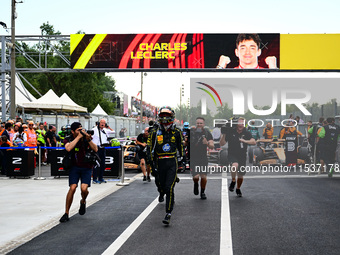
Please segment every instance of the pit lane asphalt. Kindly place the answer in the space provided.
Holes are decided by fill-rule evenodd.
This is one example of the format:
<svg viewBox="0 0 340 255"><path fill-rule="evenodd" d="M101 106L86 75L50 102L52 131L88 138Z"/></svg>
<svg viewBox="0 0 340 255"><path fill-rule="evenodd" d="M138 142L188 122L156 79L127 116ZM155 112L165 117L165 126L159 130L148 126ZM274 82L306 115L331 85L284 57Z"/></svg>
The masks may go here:
<svg viewBox="0 0 340 255"><path fill-rule="evenodd" d="M233 193L229 192L233 253L238 254L339 254L340 246L340 221L338 216L340 211L340 179L338 174L332 178L328 178L324 175L315 175L309 176L305 173L296 174L288 176L282 175L246 175L242 190L244 196L239 198ZM207 190L208 199L204 201L193 195L192 190L193 186L189 174L180 174L181 182L175 186L176 202L170 226L165 228L161 221L165 214L164 203L158 204L115 254L219 254L220 242L221 196L221 180L219 174L209 175ZM154 183L144 183L139 178L128 186L124 187L100 200L87 208L87 213L83 216L76 214L67 223L59 224L9 253L10 254L102 254L115 240L140 214L153 201L158 197ZM79 201L74 200L74 205Z"/></svg>

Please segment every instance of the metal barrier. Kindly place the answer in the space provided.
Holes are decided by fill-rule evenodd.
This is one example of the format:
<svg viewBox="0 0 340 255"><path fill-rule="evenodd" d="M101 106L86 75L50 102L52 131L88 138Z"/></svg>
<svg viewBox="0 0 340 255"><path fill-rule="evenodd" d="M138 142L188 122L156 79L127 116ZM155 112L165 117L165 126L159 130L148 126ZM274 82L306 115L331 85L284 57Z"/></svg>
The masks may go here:
<svg viewBox="0 0 340 255"><path fill-rule="evenodd" d="M6 150L6 156L4 155L6 161L6 166L7 170L6 175L11 177L12 176L23 176L25 177L34 175L35 169L34 154L33 148L34 150L38 147L0 147L1 150Z"/></svg>
<svg viewBox="0 0 340 255"><path fill-rule="evenodd" d="M64 147L0 147L0 149L13 151L14 150L27 150L34 149L38 148L39 157L38 158L38 176L33 179L35 180L45 180L46 178L41 176L41 151L42 149L57 150L63 150L66 148ZM120 178L120 183L116 184L120 186L126 186L130 184L125 182L125 178L124 157L124 150L123 146L116 146L114 147L105 147L105 149L117 149L119 152L119 157L120 159L118 165L119 170L119 174L118 178ZM23 162L23 159L21 159L20 162ZM32 174L33 176L34 174L34 170ZM31 157L34 158L34 157L35 156Z"/></svg>
<svg viewBox="0 0 340 255"><path fill-rule="evenodd" d="M120 186L127 186L130 184L126 182L125 181L125 176L124 159L124 150L123 146L120 146L121 154L121 162L120 166L121 172L120 182L115 185Z"/></svg>
<svg viewBox="0 0 340 255"><path fill-rule="evenodd" d="M39 157L38 164L38 177L35 177L34 180L43 180L47 179L45 177L41 177L41 147L39 147L38 152L38 159Z"/></svg>

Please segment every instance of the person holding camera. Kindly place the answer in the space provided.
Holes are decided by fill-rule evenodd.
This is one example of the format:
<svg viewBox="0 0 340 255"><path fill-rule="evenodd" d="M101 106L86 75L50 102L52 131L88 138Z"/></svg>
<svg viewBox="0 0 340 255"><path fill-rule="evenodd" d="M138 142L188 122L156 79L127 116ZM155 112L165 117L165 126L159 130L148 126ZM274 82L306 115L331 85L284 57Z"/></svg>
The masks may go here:
<svg viewBox="0 0 340 255"><path fill-rule="evenodd" d="M100 160L100 164L94 168L93 173L93 183L96 184L106 183L106 182L103 178L105 167L106 150L105 147L110 147L109 136L110 134L114 134L115 132L113 129L108 126L105 119L101 119L98 124L93 130L93 134L92 135L93 141L98 147L98 153Z"/></svg>
<svg viewBox="0 0 340 255"><path fill-rule="evenodd" d="M205 192L207 181L207 174L206 169L208 165L207 152L207 148L214 149L214 143L212 135L209 131L205 129L205 119L202 117L196 117L196 126L190 129L190 163L191 172L193 177L194 187L194 194L197 195L199 194L199 180L201 176L201 194L200 192L201 199L207 199Z"/></svg>
<svg viewBox="0 0 340 255"><path fill-rule="evenodd" d="M89 193L88 189L91 185L91 179L92 169L95 163L95 161L89 156L93 152L97 152L98 150L97 146L91 139L91 135L86 132L82 127L81 123L77 122L73 122L71 126L71 135L66 137L64 140L65 148L68 154L70 152L71 166L69 173L69 190L66 197L66 201L65 214L61 217L60 222L64 222L69 221L69 212L73 199L76 190L78 185L79 180L81 180L81 196L82 198L80 202L79 214L84 215L86 211L86 199Z"/></svg>
<svg viewBox="0 0 340 255"><path fill-rule="evenodd" d="M146 127L144 130L144 133L139 134L136 142L139 147L138 154L140 161L140 166L143 173L143 181L146 181L151 182L150 173L150 168L149 164L146 168L146 158L147 142L149 134L148 132L149 128L150 127ZM147 173L147 177L146 175Z"/></svg>
<svg viewBox="0 0 340 255"><path fill-rule="evenodd" d="M246 130L245 125L246 120L243 118L238 118L236 128L229 128L220 130L222 133L220 141L220 145L223 146L228 142L228 161L231 166L231 174L232 180L229 187L229 191L233 192L235 187L236 181L236 174L237 176L237 180L236 193L238 197L242 197L241 189L240 189L243 182L243 178L246 173L246 169L247 147L249 145L255 145L256 143L250 132Z"/></svg>

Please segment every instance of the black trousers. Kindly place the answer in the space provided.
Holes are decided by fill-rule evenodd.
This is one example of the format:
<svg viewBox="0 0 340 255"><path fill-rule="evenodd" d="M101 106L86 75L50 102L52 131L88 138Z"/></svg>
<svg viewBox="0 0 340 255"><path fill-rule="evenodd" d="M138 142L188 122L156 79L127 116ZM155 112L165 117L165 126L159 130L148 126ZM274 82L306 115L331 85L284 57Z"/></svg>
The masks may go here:
<svg viewBox="0 0 340 255"><path fill-rule="evenodd" d="M98 178L98 181L102 181L103 180L103 176L105 168L106 150L105 148L99 148L97 153L101 161L99 167L96 166L93 170L93 180L97 180Z"/></svg>
<svg viewBox="0 0 340 255"><path fill-rule="evenodd" d="M174 205L174 189L176 181L177 175L177 158L166 158L162 159L158 159L158 177L156 180L156 184L161 194L165 194L166 196L166 213L171 213L173 209Z"/></svg>

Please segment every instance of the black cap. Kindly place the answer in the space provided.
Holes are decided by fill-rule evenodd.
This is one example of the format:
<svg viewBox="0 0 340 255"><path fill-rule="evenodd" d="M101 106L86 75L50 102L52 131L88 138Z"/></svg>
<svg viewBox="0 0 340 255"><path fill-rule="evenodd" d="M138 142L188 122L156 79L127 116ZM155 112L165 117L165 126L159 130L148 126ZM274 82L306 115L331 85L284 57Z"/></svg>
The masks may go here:
<svg viewBox="0 0 340 255"><path fill-rule="evenodd" d="M71 125L71 130L75 131L76 130L80 127L82 126L80 122L73 122Z"/></svg>

